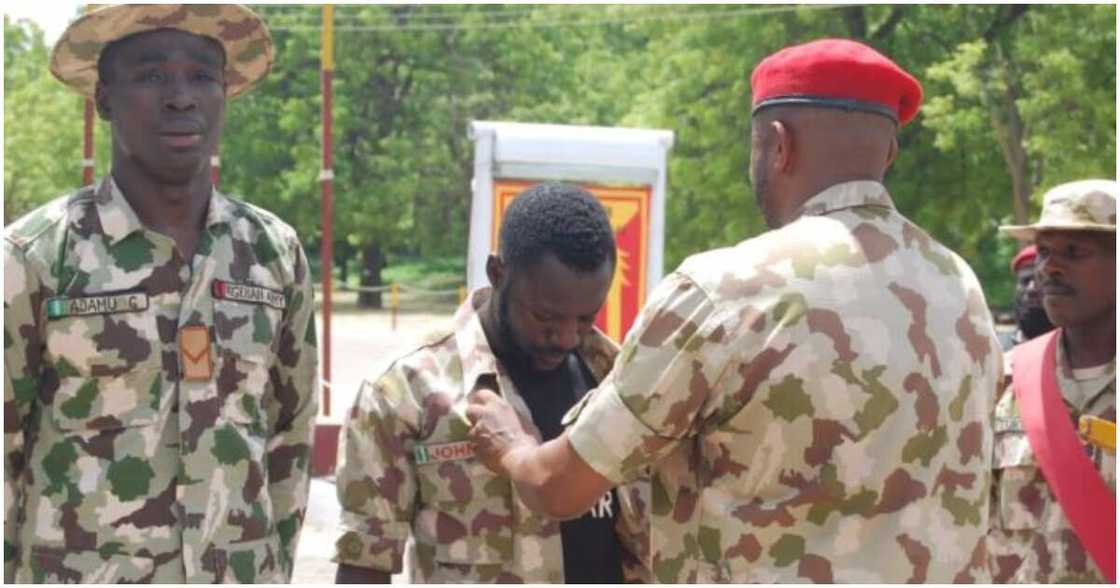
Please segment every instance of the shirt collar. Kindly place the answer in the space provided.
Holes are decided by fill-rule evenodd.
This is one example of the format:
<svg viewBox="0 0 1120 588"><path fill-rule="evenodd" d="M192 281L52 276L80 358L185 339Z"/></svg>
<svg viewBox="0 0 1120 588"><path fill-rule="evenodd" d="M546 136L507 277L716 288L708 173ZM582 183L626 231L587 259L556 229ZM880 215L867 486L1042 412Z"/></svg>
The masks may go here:
<svg viewBox="0 0 1120 588"><path fill-rule="evenodd" d="M125 197L110 173L102 181L95 194L94 200L103 232L113 244L137 231L142 231L145 227ZM206 228L219 224L232 222L234 218L234 207L230 199L213 188L207 211Z"/></svg>
<svg viewBox="0 0 1120 588"><path fill-rule="evenodd" d="M880 182L865 180L840 183L832 186L812 197L803 204L799 216L821 216L844 209L863 206L876 206L894 210L893 201L887 189Z"/></svg>
<svg viewBox="0 0 1120 588"><path fill-rule="evenodd" d="M103 232L110 239L110 243L114 244L134 232L143 230L144 226L133 209L124 197L111 174L104 178L99 186L95 196L95 201L100 222Z"/></svg>
<svg viewBox="0 0 1120 588"><path fill-rule="evenodd" d="M453 329L463 375L463 392L465 397L471 392L479 378L485 375L491 375L501 382L499 375L504 373L487 339L480 319L479 310L487 303L492 292L492 287L483 287L471 292L457 310L453 319ZM619 347L598 329L593 329L592 333L583 339L577 352L597 381L601 382L610 370Z"/></svg>

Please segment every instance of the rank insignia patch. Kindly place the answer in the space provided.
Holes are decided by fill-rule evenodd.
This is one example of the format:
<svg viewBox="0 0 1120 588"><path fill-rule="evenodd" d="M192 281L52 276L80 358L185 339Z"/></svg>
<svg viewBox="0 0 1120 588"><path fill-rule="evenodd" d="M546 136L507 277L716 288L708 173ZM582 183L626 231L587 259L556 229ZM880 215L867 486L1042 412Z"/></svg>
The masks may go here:
<svg viewBox="0 0 1120 588"><path fill-rule="evenodd" d="M205 381L210 379L213 371L209 330L206 326L201 325L181 327L179 333L180 351L182 370L182 379L190 381Z"/></svg>

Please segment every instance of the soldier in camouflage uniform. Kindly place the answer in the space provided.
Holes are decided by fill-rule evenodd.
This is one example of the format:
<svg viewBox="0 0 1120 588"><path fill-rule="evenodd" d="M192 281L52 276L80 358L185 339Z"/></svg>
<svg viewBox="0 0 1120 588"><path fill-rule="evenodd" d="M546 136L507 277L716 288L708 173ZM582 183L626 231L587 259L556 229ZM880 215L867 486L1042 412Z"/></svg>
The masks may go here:
<svg viewBox="0 0 1120 588"><path fill-rule="evenodd" d="M398 358L363 385L345 423L339 449L337 484L344 533L337 542L336 561L340 564L337 582L387 582L391 573L407 572L410 581L421 583L509 582L558 583L574 581L565 575L570 544L559 523L531 512L521 501L508 480L494 474L472 456L464 410L467 396L478 386L491 386L512 403L519 417L530 423L541 399L526 398L519 392L517 375L527 363L543 364L530 376L538 382L545 370L556 373L554 362L578 358L594 381L583 385L586 391L602 380L613 364L618 347L590 322L605 300L615 263L614 240L606 213L590 194L564 185L542 185L522 193L512 204L501 228L502 256L491 256L486 269L494 288L474 291L457 311L450 325L433 333L424 344ZM613 507L615 535L624 570L628 579L643 579L642 570L630 567L639 560L647 520L640 518L649 483L633 484L616 494L622 508ZM559 402L555 426L574 400ZM525 321L528 308L534 317L554 315L540 322ZM619 582L593 569L593 579ZM554 358L548 347L573 351ZM611 522L597 528L609 535ZM405 553L406 540L411 536L413 546ZM589 538L603 540L602 532Z"/></svg>
<svg viewBox="0 0 1120 588"><path fill-rule="evenodd" d="M4 232L5 424L5 580L9 582L159 583L288 582L306 505L311 428L316 409L317 354L308 264L294 230L271 213L219 193L211 184L209 162L219 140L226 99L246 90L269 71L273 56L270 35L258 16L239 6L136 5L101 8L74 22L58 41L51 58L51 72L72 88L95 97L99 113L112 126L112 173L96 184L50 202L7 227Z"/></svg>
<svg viewBox="0 0 1120 588"><path fill-rule="evenodd" d="M1115 330L1115 236L1116 200L1120 187L1115 181L1088 180L1060 185L1046 193L1040 221L1034 225L1000 227L1014 237L1035 241L1037 248L1037 276L1047 314L1063 332L1056 348L1058 389L1074 423L1083 415L1091 415L1116 423ZM1010 384L996 403L994 423L994 445L989 554L994 581L1024 583L1085 583L1106 582L1099 566L1089 556L1040 469L1020 416L1017 399ZM1085 449L1106 484L1115 495L1116 454L1085 441ZM1021 346L1010 351L1010 363L1014 363Z"/></svg>
<svg viewBox="0 0 1120 588"><path fill-rule="evenodd" d="M898 212L881 180L896 151L895 130L915 115L921 95L918 83L887 58L854 41L824 40L786 49L765 59L753 73L752 178L762 210L774 230L734 246L693 255L659 284L623 345L616 365L562 438L538 446L488 390L476 393L467 409L479 453L488 465L511 476L526 503L555 516L563 516L652 463L650 567L660 582L988 582L985 546L991 437L987 421L1003 362L982 290L968 264Z"/></svg>

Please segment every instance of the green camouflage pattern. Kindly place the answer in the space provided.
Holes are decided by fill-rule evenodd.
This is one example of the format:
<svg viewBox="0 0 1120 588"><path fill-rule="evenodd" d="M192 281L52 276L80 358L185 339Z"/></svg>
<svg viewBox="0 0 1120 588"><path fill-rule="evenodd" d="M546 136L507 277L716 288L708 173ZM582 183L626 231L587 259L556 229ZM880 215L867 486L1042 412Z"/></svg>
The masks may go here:
<svg viewBox="0 0 1120 588"><path fill-rule="evenodd" d="M50 202L5 228L4 250L5 581L25 583L203 582L288 582L306 505L312 428L317 408L317 355L309 267L294 231L272 214L213 191L197 254L184 263L171 238L145 228L110 177L99 184ZM209 330L213 368L210 380L180 381L178 329L196 324ZM285 309L213 297L215 280L258 286L283 293ZM110 313L94 304L83 310L72 303L103 293L122 293L147 304L121 305Z"/></svg>
<svg viewBox="0 0 1120 588"><path fill-rule="evenodd" d="M1038 222L1032 225L1017 225L1001 226L1000 230L1018 239L1032 240L1039 230L1090 230L1115 232L1116 218L1116 200L1120 192L1120 184L1115 181L1090 179L1071 182L1054 187L1045 194L1043 200L1043 208Z"/></svg>
<svg viewBox="0 0 1120 588"><path fill-rule="evenodd" d="M112 41L138 33L165 28L171 28L215 39L223 46L226 58L225 77L227 97L233 98L249 90L271 70L275 51L269 30L262 19L246 7L239 5L171 4L161 5L141 4L106 6L85 14L69 25L54 46L50 60L50 70L55 77L70 88L87 97L92 97L98 80L97 62L103 48Z"/></svg>
<svg viewBox="0 0 1120 588"><path fill-rule="evenodd" d="M417 463L417 448L468 441L468 426L464 413L467 396L480 380L497 383L497 390L531 427L530 411L488 345L477 311L490 297L489 287L474 291L458 310L450 325L433 333L425 344L395 360L375 378L364 382L343 427L338 453L337 484L343 534L337 540L335 562L399 574L406 565L413 583L517 582L564 583L563 557L559 522L532 513L521 501L509 480L493 473L475 458ZM648 547L647 520L641 515L648 501L649 482L637 482L619 490L620 514L617 525L628 580L648 579L636 565ZM601 380L611 368L618 346L596 330L583 341L578 352L596 379ZM415 547L405 554L406 540L412 535Z"/></svg>
<svg viewBox="0 0 1120 588"><path fill-rule="evenodd" d="M618 484L652 464L650 567L656 581L671 583L835 582L840 583L989 582L985 545L992 435L988 422L1002 371L1002 356L981 287L968 265L899 213L881 183L863 181L837 184L807 201L796 221L734 246L693 255L659 284L624 342L617 363L592 400L582 405L568 436L575 451L597 472Z"/></svg>
<svg viewBox="0 0 1120 588"><path fill-rule="evenodd" d="M1007 386L996 405L993 424L994 434L993 474L989 539L989 555L993 581L1001 583L1107 583L1105 578L1076 535L1039 468L1022 423L1009 375ZM1075 379L1065 360L1061 345L1057 345L1058 384L1075 426L1081 415L1094 415L1112 422L1116 421L1115 359L1093 377ZM1114 494L1116 485L1116 455L1085 442L1087 453ZM1013 364L1015 355L1014 348L1008 355Z"/></svg>

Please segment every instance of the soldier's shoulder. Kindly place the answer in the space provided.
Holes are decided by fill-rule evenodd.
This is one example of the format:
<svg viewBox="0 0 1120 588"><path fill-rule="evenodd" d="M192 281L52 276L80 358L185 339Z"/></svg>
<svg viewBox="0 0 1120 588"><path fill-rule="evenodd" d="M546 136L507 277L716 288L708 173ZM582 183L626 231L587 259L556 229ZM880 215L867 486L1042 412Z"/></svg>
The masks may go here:
<svg viewBox="0 0 1120 588"><path fill-rule="evenodd" d="M713 300L722 300L725 294L723 286L730 282L750 279L764 269L774 275L776 271L771 262L775 252L780 250L788 239L780 230L767 232L740 242L736 245L708 250L688 256L678 268L677 273L690 281Z"/></svg>
<svg viewBox="0 0 1120 588"><path fill-rule="evenodd" d="M704 251L688 256L679 266L676 273L685 278L704 288L713 286L729 272L735 268L737 246L713 249Z"/></svg>
<svg viewBox="0 0 1120 588"><path fill-rule="evenodd" d="M298 236L296 230L288 223L272 212L258 205L253 204L236 195L223 194L232 207L233 215L247 220L249 225L269 236L274 241L285 244L298 243Z"/></svg>
<svg viewBox="0 0 1120 588"><path fill-rule="evenodd" d="M4 228L5 241L15 248L25 251L35 243L52 233L52 229L57 229L65 226L70 216L70 212L73 208L93 201L94 193L93 187L89 186L61 195L34 209Z"/></svg>
<svg viewBox="0 0 1120 588"><path fill-rule="evenodd" d="M377 386L391 382L407 384L415 379L415 375L433 370L447 370L449 361L458 358L458 348L455 341L453 326L449 320L444 323L432 328L420 335L407 338L404 342L397 346L397 352L375 363L368 372L367 380Z"/></svg>

